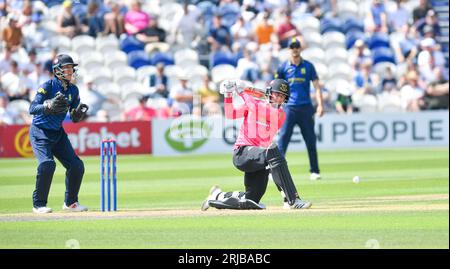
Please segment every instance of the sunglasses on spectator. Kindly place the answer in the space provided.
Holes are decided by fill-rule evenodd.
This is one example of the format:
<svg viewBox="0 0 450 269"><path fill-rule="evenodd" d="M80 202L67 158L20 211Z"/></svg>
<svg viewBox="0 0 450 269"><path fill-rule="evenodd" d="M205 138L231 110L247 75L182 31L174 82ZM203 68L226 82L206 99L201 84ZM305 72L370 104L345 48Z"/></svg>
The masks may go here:
<svg viewBox="0 0 450 269"><path fill-rule="evenodd" d="M293 44L292 44L288 47L291 49L296 49L300 48L300 45L297 43Z"/></svg>

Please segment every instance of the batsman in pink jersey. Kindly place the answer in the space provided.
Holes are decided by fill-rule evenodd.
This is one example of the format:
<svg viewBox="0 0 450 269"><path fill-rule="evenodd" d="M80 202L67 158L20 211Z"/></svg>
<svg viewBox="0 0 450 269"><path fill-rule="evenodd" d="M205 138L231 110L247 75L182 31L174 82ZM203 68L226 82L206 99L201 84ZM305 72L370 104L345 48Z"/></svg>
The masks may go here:
<svg viewBox="0 0 450 269"><path fill-rule="evenodd" d="M211 188L209 195L203 203L201 209L206 211L210 206L219 209L266 209L260 201L266 191L270 172L278 189L284 198L284 209L305 209L310 207L312 203L301 200L290 174L285 158L279 151L277 145L272 142L278 131L284 123L286 117L282 107L289 98L290 92L289 85L285 80L275 79L270 84L265 91L263 100L255 98L251 88L246 87L242 82L224 81L220 87L220 91L224 96L225 117L229 119L244 119L236 142L234 146L233 159L234 166L244 173L245 192L223 192L217 185ZM244 101L243 106L236 108L233 104L233 92L237 93Z"/></svg>

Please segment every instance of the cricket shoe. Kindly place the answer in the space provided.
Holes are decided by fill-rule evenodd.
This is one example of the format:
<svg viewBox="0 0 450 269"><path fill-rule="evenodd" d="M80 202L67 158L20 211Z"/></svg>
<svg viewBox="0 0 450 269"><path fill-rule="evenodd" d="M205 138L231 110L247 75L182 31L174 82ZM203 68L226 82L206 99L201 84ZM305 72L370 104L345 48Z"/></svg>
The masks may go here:
<svg viewBox="0 0 450 269"><path fill-rule="evenodd" d="M42 206L44 207L33 207L33 212L39 214L51 213L52 211L52 209L48 207Z"/></svg>
<svg viewBox="0 0 450 269"><path fill-rule="evenodd" d="M312 205L312 203L310 202L304 201L298 198L297 198L294 203L293 205L290 205L286 202L284 202L283 209L307 209L311 207Z"/></svg>
<svg viewBox="0 0 450 269"><path fill-rule="evenodd" d="M311 173L310 176L310 180L314 181L318 180L322 179L321 178L320 174L316 173Z"/></svg>
<svg viewBox="0 0 450 269"><path fill-rule="evenodd" d="M77 212L88 211L88 208L82 205L81 205L77 202L76 202L68 206L64 203L62 208L64 211L73 212Z"/></svg>
<svg viewBox="0 0 450 269"><path fill-rule="evenodd" d="M233 197L229 197L223 200L209 200L209 206L218 209L223 209L242 210L262 210L267 208L264 204L259 204L249 199Z"/></svg>
<svg viewBox="0 0 450 269"><path fill-rule="evenodd" d="M209 201L214 200L216 200L217 195L221 192L222 192L220 188L217 186L212 186L209 192L209 194L207 198L203 201L201 208L202 211L205 211L210 207L209 202Z"/></svg>

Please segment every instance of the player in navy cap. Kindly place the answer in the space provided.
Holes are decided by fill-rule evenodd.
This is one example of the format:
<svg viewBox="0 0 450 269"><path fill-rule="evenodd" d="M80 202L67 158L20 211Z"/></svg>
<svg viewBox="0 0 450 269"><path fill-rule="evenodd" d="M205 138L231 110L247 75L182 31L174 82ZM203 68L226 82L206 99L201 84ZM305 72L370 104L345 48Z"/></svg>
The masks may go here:
<svg viewBox="0 0 450 269"><path fill-rule="evenodd" d="M286 80L289 84L291 93L287 105L285 106L286 120L281 129L278 143L281 153L285 155L295 126L299 125L303 137L307 148L310 165L310 179L315 180L320 179L320 174L316 146L316 135L314 129L314 115L322 116L324 112L322 96L318 77L314 65L301 57L301 43L297 38L293 38L289 41L290 59L282 63L277 70L275 77ZM314 110L310 96L310 92L311 82L315 89L317 101L317 108Z"/></svg>

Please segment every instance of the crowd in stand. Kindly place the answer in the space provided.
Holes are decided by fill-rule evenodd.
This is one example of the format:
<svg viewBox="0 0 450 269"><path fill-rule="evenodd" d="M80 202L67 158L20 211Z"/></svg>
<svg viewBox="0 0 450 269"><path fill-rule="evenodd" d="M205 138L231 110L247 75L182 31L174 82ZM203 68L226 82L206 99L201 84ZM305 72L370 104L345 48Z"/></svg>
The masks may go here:
<svg viewBox="0 0 450 269"><path fill-rule="evenodd" d="M43 0L39 1L23 0L10 1L0 0L0 27L1 35L0 58L0 125L30 123L31 119L27 112L27 104L32 100L39 85L53 76L51 68L52 60L64 49L51 43L53 36L65 36L72 40L79 36L86 35L96 39L112 36L121 43L132 39L151 59L160 51L173 58L178 50L194 50L199 58L197 62L208 70L194 81L189 74L189 66L185 65L178 69L172 68L174 61L166 58L131 67L136 69L150 65L155 69L140 82L143 87L140 91L141 95L133 95L134 101L130 101L131 96L111 95L99 85L92 74L82 74L77 84L82 91L81 98L91 107L88 121L137 120L150 120L155 117L168 118L190 113L201 116L220 113L222 109L214 68L224 63L233 66L237 77L263 87L272 79L277 66L289 57L282 58L289 39L297 37L305 48L313 48L310 37L298 22L299 17L307 15L322 21L339 18L341 10L337 0L239 0L182 1L94 0ZM341 80L331 86L322 80L324 101L328 113L353 113L364 110L365 102L367 96L397 104L402 111L416 111L434 109L448 109L448 59L442 41L443 33L436 14L428 0L411 1L345 0L356 3L366 16L360 18L365 32L346 47L349 81ZM375 35L388 35L388 48L393 51L395 65L380 65L374 62L374 50L368 40ZM183 11L172 17L168 16L165 8L175 2ZM125 51L129 60L133 51ZM51 10L59 10L55 15Z"/></svg>

